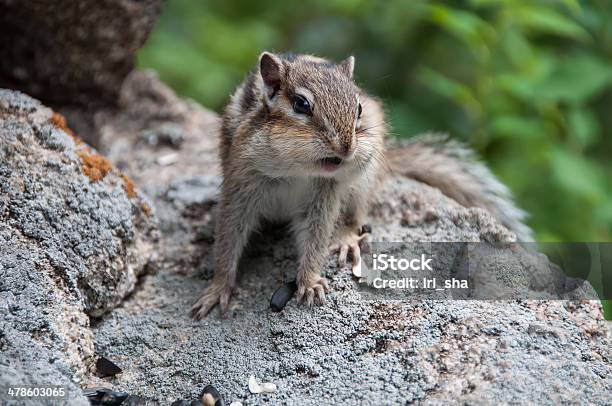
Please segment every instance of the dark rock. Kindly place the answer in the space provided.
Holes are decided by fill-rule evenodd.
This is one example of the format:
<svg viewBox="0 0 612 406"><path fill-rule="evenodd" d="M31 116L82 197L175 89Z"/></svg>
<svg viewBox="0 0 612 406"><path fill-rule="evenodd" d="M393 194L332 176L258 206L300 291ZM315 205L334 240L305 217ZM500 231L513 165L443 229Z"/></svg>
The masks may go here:
<svg viewBox="0 0 612 406"><path fill-rule="evenodd" d="M103 377L113 376L122 372L122 369L115 364L111 361L104 357L99 357L96 363L96 369L99 375Z"/></svg>
<svg viewBox="0 0 612 406"><path fill-rule="evenodd" d="M76 2L69 0L58 0L53 2L0 0L0 86L21 90L54 107L79 105L89 108L115 104L124 78L133 69L136 52L147 38L160 11L162 0L87 0Z"/></svg>

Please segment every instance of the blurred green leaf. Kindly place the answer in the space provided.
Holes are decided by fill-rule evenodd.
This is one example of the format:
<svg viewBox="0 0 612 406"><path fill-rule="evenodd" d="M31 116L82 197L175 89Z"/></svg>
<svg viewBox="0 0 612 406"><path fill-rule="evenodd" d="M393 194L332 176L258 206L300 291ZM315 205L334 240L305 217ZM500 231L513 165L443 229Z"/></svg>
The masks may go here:
<svg viewBox="0 0 612 406"><path fill-rule="evenodd" d="M480 58L486 58L489 54L488 46L487 44L490 39L495 36L495 30L486 22L480 18L477 14L447 7L442 5L431 4L428 8L430 19L435 23L445 29L457 38L466 44L472 47L473 49Z"/></svg>
<svg viewBox="0 0 612 406"><path fill-rule="evenodd" d="M562 36L581 41L585 41L591 38L588 32L577 23L557 12L553 8L537 6L534 4L517 7L513 12L518 23L527 30L533 32Z"/></svg>
<svg viewBox="0 0 612 406"><path fill-rule="evenodd" d="M481 106L469 87L457 81L443 75L430 69L423 68L418 72L418 76L423 84L427 86L433 91L453 101L462 106L470 113L475 116L481 115Z"/></svg>
<svg viewBox="0 0 612 406"><path fill-rule="evenodd" d="M393 128L390 130L397 136L405 137L414 135L425 132L436 131L436 122L431 120L421 112L415 111L413 107L402 102L398 102L388 106L388 110L387 112L391 122L393 123Z"/></svg>
<svg viewBox="0 0 612 406"><path fill-rule="evenodd" d="M526 69L533 63L535 58L533 48L521 31L515 30L506 30L503 34L502 39L502 43L505 52L508 56L512 64L517 67L522 69Z"/></svg>
<svg viewBox="0 0 612 406"><path fill-rule="evenodd" d="M556 182L568 192L587 200L596 203L603 201L605 194L605 189L602 175L596 166L582 156L559 147L555 147L550 150L553 172Z"/></svg>
<svg viewBox="0 0 612 406"><path fill-rule="evenodd" d="M572 137L584 148L590 146L595 142L596 142L601 130L597 117L590 109L575 107L570 110L568 118L570 132Z"/></svg>
<svg viewBox="0 0 612 406"><path fill-rule="evenodd" d="M507 0L469 0L469 4L477 8L483 7L498 6L504 3L507 3Z"/></svg>
<svg viewBox="0 0 612 406"><path fill-rule="evenodd" d="M537 118L512 115L494 117L492 121L490 130L493 135L504 137L519 137L526 138L541 137L546 133L546 129L543 123Z"/></svg>
<svg viewBox="0 0 612 406"><path fill-rule="evenodd" d="M599 59L599 58L589 55L581 55L568 58L559 61L557 67L554 72L537 86L536 90L542 99L553 101L563 101L575 104L581 104L605 90L609 88L612 83L612 65Z"/></svg>
<svg viewBox="0 0 612 406"><path fill-rule="evenodd" d="M582 11L582 8L580 4L579 0L561 0L563 4L565 4L568 9L575 14L577 14Z"/></svg>
<svg viewBox="0 0 612 406"><path fill-rule="evenodd" d="M522 75L514 74L503 74L498 76L494 79L496 82L496 86L500 89L517 98L525 100L529 100L533 98L535 94L534 81Z"/></svg>
<svg viewBox="0 0 612 406"><path fill-rule="evenodd" d="M605 318L608 320L612 320L612 300L602 300L603 309L604 309Z"/></svg>

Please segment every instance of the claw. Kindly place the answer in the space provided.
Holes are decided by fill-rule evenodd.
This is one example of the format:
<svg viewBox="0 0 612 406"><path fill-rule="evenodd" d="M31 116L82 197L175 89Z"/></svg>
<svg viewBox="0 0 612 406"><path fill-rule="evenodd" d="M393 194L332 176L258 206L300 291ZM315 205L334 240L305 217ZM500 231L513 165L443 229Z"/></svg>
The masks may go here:
<svg viewBox="0 0 612 406"><path fill-rule="evenodd" d="M329 286L328 282L325 278L321 278L309 286L302 284L298 287L298 298L299 302L304 303L306 306L311 307L314 305L322 305L326 303L325 294L327 292L329 292Z"/></svg>
<svg viewBox="0 0 612 406"><path fill-rule="evenodd" d="M334 245L332 251L335 252L339 251L338 260L338 265L343 268L346 264L348 255L352 256L352 273L357 277L362 277L361 254L362 246L366 244L370 234L364 231L361 235L353 232L348 232L341 235L340 242ZM363 248L367 251L367 247Z"/></svg>
<svg viewBox="0 0 612 406"><path fill-rule="evenodd" d="M325 288L321 285L317 285L313 288L314 292L315 300L317 304L321 305L325 304Z"/></svg>
<svg viewBox="0 0 612 406"><path fill-rule="evenodd" d="M189 313L192 318L196 320L201 320L207 316L214 307L218 304L220 305L222 319L226 317L230 298L231 298L232 290L231 288L217 285L213 282L213 284L207 288L205 292L195 304L191 308Z"/></svg>
<svg viewBox="0 0 612 406"><path fill-rule="evenodd" d="M231 295L231 290L225 289L223 293L222 293L219 301L220 307L221 318L227 318L228 310L229 306L229 302Z"/></svg>
<svg viewBox="0 0 612 406"><path fill-rule="evenodd" d="M217 303L218 299L212 295L207 295L205 294L194 304L190 310L190 315L193 319L197 320L201 320L207 316L208 314Z"/></svg>
<svg viewBox="0 0 612 406"><path fill-rule="evenodd" d="M298 302L303 302L305 295L306 289L304 285L301 284L298 286L297 297Z"/></svg>
<svg viewBox="0 0 612 406"><path fill-rule="evenodd" d="M312 307L314 302L314 289L312 288L308 288L306 291L306 303L308 307Z"/></svg>
<svg viewBox="0 0 612 406"><path fill-rule="evenodd" d="M344 267L346 265L348 250L349 252L349 246L346 244L342 244L340 250L339 256L338 259L338 263L340 267Z"/></svg>

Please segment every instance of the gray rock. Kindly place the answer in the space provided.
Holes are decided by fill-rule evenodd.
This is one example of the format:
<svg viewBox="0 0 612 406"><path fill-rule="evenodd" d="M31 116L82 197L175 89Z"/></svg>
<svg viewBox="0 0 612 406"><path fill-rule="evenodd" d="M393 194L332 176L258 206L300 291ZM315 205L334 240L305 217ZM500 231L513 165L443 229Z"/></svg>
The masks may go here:
<svg viewBox="0 0 612 406"><path fill-rule="evenodd" d="M90 366L96 360L89 316L98 317L118 305L134 288L138 275L142 274L151 260L157 233L147 201L135 191L132 182L94 150L74 137L66 127L63 118L29 97L16 91L0 90L0 348L0 385L64 385L68 388L70 403L85 404L78 385L90 374Z"/></svg>
<svg viewBox="0 0 612 406"><path fill-rule="evenodd" d="M537 300L500 301L366 298L347 266L339 268L331 256L323 271L333 287L325 306L307 310L291 300L280 314L269 310L270 297L279 286L295 277L297 262L294 246L284 229L266 229L253 240L241 263L238 290L230 306L230 319L220 320L216 312L202 322L193 322L186 312L212 278L213 225L220 177L217 150L218 116L191 102L179 99L151 73L132 72L121 89L119 110L97 112L95 123L105 153L115 165L129 175L152 202L151 209L121 173L84 144L75 143L60 117L30 98L16 92L0 91L0 308L0 385L57 384L69 387L70 404L86 404L78 388L107 387L141 397L150 403L168 404L177 399L195 399L206 385L214 384L228 404L235 399L247 404L399 404L418 402L430 404L563 403L609 404L612 400L610 332L599 301ZM391 175L371 209L370 220L375 241L511 241L515 237L483 210L463 208L436 190L406 178ZM528 290L564 282L545 258L523 249L515 262L485 256L482 267L495 281ZM112 377L100 378L91 368L97 354L106 356L124 371ZM250 374L279 386L275 393L252 395L246 386ZM180 143L150 143L141 134L163 134L169 127ZM155 250L156 233L149 216L155 212L161 233ZM153 259L158 272L138 277ZM174 159L159 159L175 153Z"/></svg>
<svg viewBox="0 0 612 406"><path fill-rule="evenodd" d="M216 153L218 117L189 102L178 99L150 73L136 72L129 76L122 90L120 114L102 117L98 121L103 145L111 160L130 174L155 204L161 227L160 272L146 277L132 295L91 329L96 347L120 364L125 372L111 381L115 389L169 403L176 399L194 399L207 384L214 384L228 403L236 399L246 404L402 404L417 401L430 404L565 403L609 404L612 400L610 337L599 301L526 300L508 301L464 300L408 300L389 302L377 299L365 300L347 267L338 268L331 257L323 272L333 287L325 307L304 309L291 300L281 314L269 311L270 296L284 282L294 278L297 262L293 245L284 230L265 230L255 239L241 263L238 292L232 301L229 320L219 320L216 312L201 323L190 320L186 312L209 282L212 272L213 227L219 164ZM509 241L514 236L482 209L465 209L435 190L406 178L390 177L370 214L375 241ZM137 134L164 125L183 130L181 146L144 145ZM494 261L484 262L499 280L522 284L532 290L533 278L525 274L520 261L497 270ZM277 393L253 395L246 389L249 375L278 384ZM527 250L520 256L547 280L557 281L546 261L541 267ZM180 155L172 165L159 165L159 158L172 152ZM101 381L90 376L89 384L96 385Z"/></svg>

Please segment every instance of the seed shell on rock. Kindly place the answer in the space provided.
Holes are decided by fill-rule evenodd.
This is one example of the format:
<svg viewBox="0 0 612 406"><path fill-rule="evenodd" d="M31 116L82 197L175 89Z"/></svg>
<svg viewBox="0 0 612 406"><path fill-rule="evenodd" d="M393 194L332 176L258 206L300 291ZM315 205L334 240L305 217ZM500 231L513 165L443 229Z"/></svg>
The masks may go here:
<svg viewBox="0 0 612 406"><path fill-rule="evenodd" d="M277 289L274 293L270 301L270 307L273 312L279 312L283 310L286 305L291 299L295 293L297 289L297 284L295 280L290 282L286 283Z"/></svg>
<svg viewBox="0 0 612 406"><path fill-rule="evenodd" d="M88 398L91 405L98 405L111 406L120 405L127 399L129 395L124 392L116 392L111 389L102 387L95 387L93 388L88 388L83 390L83 395Z"/></svg>
<svg viewBox="0 0 612 406"><path fill-rule="evenodd" d="M251 375L249 378L248 386L251 393L255 394L262 393L270 393L275 392L277 388L275 384L271 382L262 383L261 385L258 383L254 375Z"/></svg>
<svg viewBox="0 0 612 406"><path fill-rule="evenodd" d="M113 376L122 372L122 369L114 363L103 356L98 358L96 362L96 369L99 375L103 377Z"/></svg>
<svg viewBox="0 0 612 406"><path fill-rule="evenodd" d="M262 393L262 389L258 383L254 375L251 375L249 378L248 385L249 391L254 394Z"/></svg>
<svg viewBox="0 0 612 406"><path fill-rule="evenodd" d="M224 401L219 391L212 385L207 385L203 390L200 395L200 399L201 399L205 406L225 406ZM210 400L214 401L210 405L204 402L207 398L210 404Z"/></svg>
<svg viewBox="0 0 612 406"><path fill-rule="evenodd" d="M275 392L277 388L276 384L275 384L271 382L265 382L267 383L263 383L260 385L263 392L267 393L271 393Z"/></svg>

